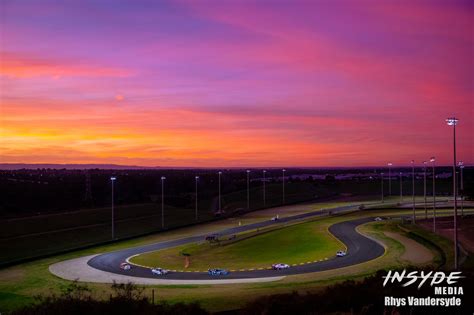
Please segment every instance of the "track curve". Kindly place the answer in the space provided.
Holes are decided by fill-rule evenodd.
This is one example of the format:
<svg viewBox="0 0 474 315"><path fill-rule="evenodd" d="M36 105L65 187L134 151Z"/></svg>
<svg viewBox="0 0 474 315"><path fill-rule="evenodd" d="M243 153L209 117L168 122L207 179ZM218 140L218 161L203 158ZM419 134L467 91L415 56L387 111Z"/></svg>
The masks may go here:
<svg viewBox="0 0 474 315"><path fill-rule="evenodd" d="M135 277L174 280L207 280L261 278L300 274L335 269L349 266L369 261L383 255L385 251L384 247L377 242L357 232L356 227L367 222L373 221L373 218L363 218L359 219L341 222L330 226L329 231L347 246L347 255L343 257L331 257L330 259L317 262L294 266L285 270L259 270L231 272L226 276L210 276L204 272L170 272L169 274L161 276L154 276L151 272L149 268L134 266L130 271L125 271L119 268L120 264L130 257L136 255L177 246L189 243L198 242L204 239L205 235L201 235L136 247L103 254L94 257L87 262L88 265L96 269L117 274ZM228 229L218 232L222 234L231 234L275 224L273 221L265 221L249 225ZM314 213L310 213L281 219L279 222L286 222L300 220L307 217L317 215ZM341 207L337 209L342 212L347 207Z"/></svg>

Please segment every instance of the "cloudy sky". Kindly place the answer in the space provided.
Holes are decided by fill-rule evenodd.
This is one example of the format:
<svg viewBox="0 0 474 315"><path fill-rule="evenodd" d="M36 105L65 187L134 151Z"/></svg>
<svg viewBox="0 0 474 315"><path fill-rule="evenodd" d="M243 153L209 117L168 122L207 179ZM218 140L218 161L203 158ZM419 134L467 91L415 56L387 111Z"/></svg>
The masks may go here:
<svg viewBox="0 0 474 315"><path fill-rule="evenodd" d="M458 134L459 158L474 164L474 6L472 1L236 1L118 1L21 1L3 0L0 4L0 162L49 163L107 163L172 166L351 166L385 165L388 161L406 165L413 159L420 163L434 154L442 165L451 162L452 129L443 122L451 114L459 117Z"/></svg>

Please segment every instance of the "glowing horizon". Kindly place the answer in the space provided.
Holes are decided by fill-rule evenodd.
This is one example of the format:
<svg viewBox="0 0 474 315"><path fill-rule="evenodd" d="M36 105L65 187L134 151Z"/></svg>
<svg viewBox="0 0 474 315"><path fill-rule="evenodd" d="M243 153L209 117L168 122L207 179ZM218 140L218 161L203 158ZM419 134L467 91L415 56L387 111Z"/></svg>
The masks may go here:
<svg viewBox="0 0 474 315"><path fill-rule="evenodd" d="M0 163L107 164L189 167L353 166L406 165L415 160L417 165L435 155L440 165L450 165L452 158L452 127L446 126L445 119L454 115L460 119L457 129L458 159L469 165L474 163L474 114L474 5L470 1L390 3L378 4L368 1L342 1L335 4L302 2L276 2L270 6L248 2L196 1L164 1L157 3L145 1L48 1L40 2L31 1L9 2L2 4L0 55L0 99Z"/></svg>

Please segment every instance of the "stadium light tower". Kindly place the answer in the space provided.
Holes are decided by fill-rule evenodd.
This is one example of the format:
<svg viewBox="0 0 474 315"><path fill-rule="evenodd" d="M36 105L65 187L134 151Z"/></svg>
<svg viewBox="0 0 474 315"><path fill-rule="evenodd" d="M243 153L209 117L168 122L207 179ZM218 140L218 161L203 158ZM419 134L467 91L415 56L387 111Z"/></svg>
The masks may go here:
<svg viewBox="0 0 474 315"><path fill-rule="evenodd" d="M383 178L384 173L382 171L381 173L381 193L382 203L384 203L384 176Z"/></svg>
<svg viewBox="0 0 474 315"><path fill-rule="evenodd" d="M433 232L436 232L436 203L435 184L435 157L431 157L430 160L431 164L432 162L433 182L432 180L433 188Z"/></svg>
<svg viewBox="0 0 474 315"><path fill-rule="evenodd" d="M454 206L454 259L454 269L458 269L458 240L457 217L457 202L456 167L456 126L458 122L458 118L452 117L445 120L449 126L453 126L453 184Z"/></svg>
<svg viewBox="0 0 474 315"><path fill-rule="evenodd" d="M427 161L423 161L424 169L424 205L425 215L425 219L427 219L427 200L426 191L427 193L426 177Z"/></svg>
<svg viewBox="0 0 474 315"><path fill-rule="evenodd" d="M463 177L463 173L464 165L463 161L459 161L458 165L460 169L460 184L461 202L461 214L462 218L464 214L463 212L463 208L464 194Z"/></svg>
<svg viewBox="0 0 474 315"><path fill-rule="evenodd" d="M221 214L221 176L222 172L220 170L218 173L218 194L219 192L218 200L219 210L219 214Z"/></svg>
<svg viewBox="0 0 474 315"><path fill-rule="evenodd" d="M195 220L198 221L198 186L199 176L195 176Z"/></svg>
<svg viewBox="0 0 474 315"><path fill-rule="evenodd" d="M112 240L116 239L115 238L115 234L114 219L114 183L116 179L116 177L110 177L111 183L111 232Z"/></svg>
<svg viewBox="0 0 474 315"><path fill-rule="evenodd" d="M286 169L282 169L282 194L283 192L282 197L283 195L282 200L283 204L285 204L285 175Z"/></svg>
<svg viewBox="0 0 474 315"><path fill-rule="evenodd" d="M247 178L247 208L249 211L250 207L250 202L249 185L250 181L249 178L250 170L246 170Z"/></svg>
<svg viewBox="0 0 474 315"><path fill-rule="evenodd" d="M163 176L161 178L161 191L162 195L161 202L162 200L161 211L161 221L162 229L164 229L164 196L164 180L167 178Z"/></svg>
<svg viewBox="0 0 474 315"><path fill-rule="evenodd" d="M403 174L404 173L400 172L400 203L404 202L403 201L403 183L402 185L403 181Z"/></svg>
<svg viewBox="0 0 474 315"><path fill-rule="evenodd" d="M265 184L266 180L265 178L266 170L263 170L263 204L265 208L266 204L266 196L265 187L266 189Z"/></svg>
<svg viewBox="0 0 474 315"><path fill-rule="evenodd" d="M413 224L417 223L416 222L415 205L415 169L414 165L415 161L413 160L411 160L412 170L412 201L413 219Z"/></svg>
<svg viewBox="0 0 474 315"><path fill-rule="evenodd" d="M390 162L386 165L388 165L389 177L389 196L391 196L391 166L394 165Z"/></svg>

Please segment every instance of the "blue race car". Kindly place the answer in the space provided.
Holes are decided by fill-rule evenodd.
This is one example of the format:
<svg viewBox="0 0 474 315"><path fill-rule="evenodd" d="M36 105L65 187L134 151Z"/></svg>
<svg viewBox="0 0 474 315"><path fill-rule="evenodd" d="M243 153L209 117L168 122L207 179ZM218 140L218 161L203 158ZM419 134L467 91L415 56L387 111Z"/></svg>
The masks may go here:
<svg viewBox="0 0 474 315"><path fill-rule="evenodd" d="M212 276L227 275L230 273L226 270L224 269L220 269L216 268L214 269L210 269L208 270L208 274Z"/></svg>

